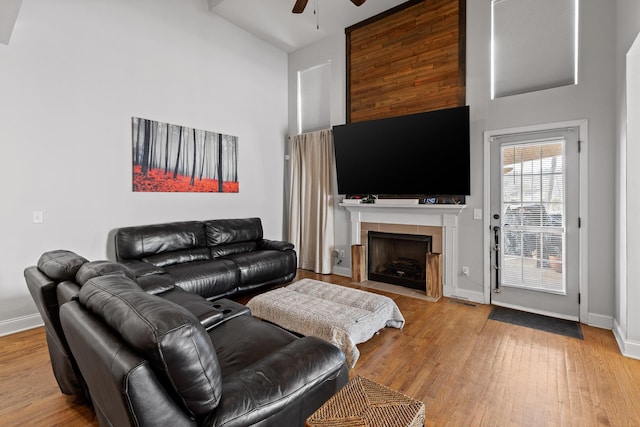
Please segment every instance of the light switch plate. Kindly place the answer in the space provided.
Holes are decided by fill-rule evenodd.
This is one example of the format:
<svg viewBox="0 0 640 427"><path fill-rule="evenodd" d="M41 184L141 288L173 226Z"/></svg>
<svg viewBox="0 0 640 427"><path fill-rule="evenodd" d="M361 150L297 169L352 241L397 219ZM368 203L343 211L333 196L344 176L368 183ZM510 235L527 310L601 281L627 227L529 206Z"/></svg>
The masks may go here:
<svg viewBox="0 0 640 427"><path fill-rule="evenodd" d="M34 224L43 223L43 212L41 211L33 211L32 214L32 221Z"/></svg>

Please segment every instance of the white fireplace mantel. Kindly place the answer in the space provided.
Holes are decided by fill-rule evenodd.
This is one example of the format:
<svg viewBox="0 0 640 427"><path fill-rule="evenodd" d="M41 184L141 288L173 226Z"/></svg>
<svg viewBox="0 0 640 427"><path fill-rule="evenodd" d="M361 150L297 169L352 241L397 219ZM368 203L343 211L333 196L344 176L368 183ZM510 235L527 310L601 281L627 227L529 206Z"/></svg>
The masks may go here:
<svg viewBox="0 0 640 427"><path fill-rule="evenodd" d="M458 263L458 217L467 205L459 204L433 205L425 204L391 205L361 204L349 204L342 203L338 205L350 211L351 231L351 245L361 244L361 223L373 223L396 224L430 226L442 227L443 277L443 296L456 296Z"/></svg>

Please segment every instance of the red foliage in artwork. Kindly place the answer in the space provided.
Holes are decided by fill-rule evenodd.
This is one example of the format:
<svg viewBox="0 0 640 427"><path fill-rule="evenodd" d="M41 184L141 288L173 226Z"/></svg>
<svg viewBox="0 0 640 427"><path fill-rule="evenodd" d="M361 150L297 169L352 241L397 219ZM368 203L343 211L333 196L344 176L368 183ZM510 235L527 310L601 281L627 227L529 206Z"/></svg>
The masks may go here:
<svg viewBox="0 0 640 427"><path fill-rule="evenodd" d="M161 169L149 169L146 176L143 175L140 164L133 167L133 192L218 192L218 181L211 179L202 179L195 178L193 187L190 183L191 176L178 175L174 180L172 172L166 173ZM230 193L239 191L239 182L223 182L223 192Z"/></svg>

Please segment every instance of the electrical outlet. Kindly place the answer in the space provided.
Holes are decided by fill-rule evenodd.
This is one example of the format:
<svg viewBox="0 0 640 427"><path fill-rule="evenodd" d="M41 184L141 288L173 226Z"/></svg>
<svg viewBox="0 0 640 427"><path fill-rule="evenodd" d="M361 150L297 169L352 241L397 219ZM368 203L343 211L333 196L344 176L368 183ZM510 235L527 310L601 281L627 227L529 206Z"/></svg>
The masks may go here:
<svg viewBox="0 0 640 427"><path fill-rule="evenodd" d="M341 264L344 258L344 250L333 249L333 255L335 259L334 261L336 265L337 265Z"/></svg>
<svg viewBox="0 0 640 427"><path fill-rule="evenodd" d="M462 272L464 276L468 276L470 275L469 268L468 266L462 266Z"/></svg>

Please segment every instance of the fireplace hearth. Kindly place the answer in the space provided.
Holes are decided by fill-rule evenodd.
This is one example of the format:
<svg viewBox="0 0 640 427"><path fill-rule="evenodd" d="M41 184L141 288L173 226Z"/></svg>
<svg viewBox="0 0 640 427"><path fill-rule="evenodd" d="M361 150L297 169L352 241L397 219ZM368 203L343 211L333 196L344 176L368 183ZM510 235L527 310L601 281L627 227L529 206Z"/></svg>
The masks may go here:
<svg viewBox="0 0 640 427"><path fill-rule="evenodd" d="M370 231L368 235L368 276L370 280L398 285L414 289L425 290L426 276L426 264L427 254L431 253L432 243L432 236L380 232Z"/></svg>

